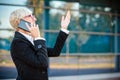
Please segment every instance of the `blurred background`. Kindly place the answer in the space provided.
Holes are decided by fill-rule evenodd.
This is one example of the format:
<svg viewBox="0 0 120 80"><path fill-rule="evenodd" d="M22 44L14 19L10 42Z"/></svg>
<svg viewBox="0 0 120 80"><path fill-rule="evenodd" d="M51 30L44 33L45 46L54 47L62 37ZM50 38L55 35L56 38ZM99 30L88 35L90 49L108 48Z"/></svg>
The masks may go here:
<svg viewBox="0 0 120 80"><path fill-rule="evenodd" d="M84 80L79 78L79 76L83 76L90 75L85 78L88 80L90 80L91 75L94 79L94 75L101 74L101 77L98 77L99 80L103 80L102 77L107 78L105 79L112 80L120 80L120 26L120 7L118 7L120 2L119 0L0 0L0 79L15 79L17 75L16 69L12 61L10 54L10 47L12 39L14 35L14 31L9 22L9 17L11 12L19 8L23 7L28 8L33 11L33 13L36 17L37 18L37 22L36 22L39 26L42 35L47 41L47 46L49 47L53 47L55 43L58 34L61 26L60 25L61 17L66 14L67 10L71 10L71 22L68 29L70 30L70 34L65 44L61 54L60 57L49 58L50 65L49 66L49 76L51 80L60 80L60 76L61 77L65 77L61 79L61 80L65 80L69 79L74 80L72 79L79 80ZM104 75L109 73L113 75L107 75L106 76ZM63 79L66 77L67 77L67 79ZM72 78L70 77L73 76Z"/></svg>

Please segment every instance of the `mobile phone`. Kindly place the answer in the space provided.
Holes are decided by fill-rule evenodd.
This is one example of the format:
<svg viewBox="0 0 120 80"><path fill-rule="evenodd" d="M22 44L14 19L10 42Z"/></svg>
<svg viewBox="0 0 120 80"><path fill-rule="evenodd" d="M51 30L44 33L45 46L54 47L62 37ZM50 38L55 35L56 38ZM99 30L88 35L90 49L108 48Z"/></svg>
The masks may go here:
<svg viewBox="0 0 120 80"><path fill-rule="evenodd" d="M31 26L31 23L26 21L22 19L21 19L19 24L18 27L29 32L29 28L28 30L26 23L30 26Z"/></svg>

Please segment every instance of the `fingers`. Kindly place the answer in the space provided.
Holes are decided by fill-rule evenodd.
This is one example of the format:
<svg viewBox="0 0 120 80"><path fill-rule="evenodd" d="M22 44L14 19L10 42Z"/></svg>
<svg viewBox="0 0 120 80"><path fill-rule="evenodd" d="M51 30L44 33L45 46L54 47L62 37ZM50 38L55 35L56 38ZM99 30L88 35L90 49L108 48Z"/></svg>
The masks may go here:
<svg viewBox="0 0 120 80"><path fill-rule="evenodd" d="M29 30L29 31L33 28L35 28L39 26L35 24L36 23L28 25L28 23L25 23L27 27Z"/></svg>
<svg viewBox="0 0 120 80"><path fill-rule="evenodd" d="M36 24L34 22L33 27L36 27Z"/></svg>
<svg viewBox="0 0 120 80"><path fill-rule="evenodd" d="M36 26L38 29L38 24Z"/></svg>
<svg viewBox="0 0 120 80"><path fill-rule="evenodd" d="M66 18L70 19L71 16L70 11L71 10L68 10L66 16Z"/></svg>
<svg viewBox="0 0 120 80"><path fill-rule="evenodd" d="M63 15L61 21L64 21L64 17Z"/></svg>
<svg viewBox="0 0 120 80"><path fill-rule="evenodd" d="M63 15L61 21L64 21L66 19L70 20L71 15L69 10L68 9L66 16L64 17Z"/></svg>
<svg viewBox="0 0 120 80"><path fill-rule="evenodd" d="M67 29L70 22L70 19L71 15L69 10L68 9L66 16L64 16L66 17L62 16L61 23L61 27L65 29Z"/></svg>

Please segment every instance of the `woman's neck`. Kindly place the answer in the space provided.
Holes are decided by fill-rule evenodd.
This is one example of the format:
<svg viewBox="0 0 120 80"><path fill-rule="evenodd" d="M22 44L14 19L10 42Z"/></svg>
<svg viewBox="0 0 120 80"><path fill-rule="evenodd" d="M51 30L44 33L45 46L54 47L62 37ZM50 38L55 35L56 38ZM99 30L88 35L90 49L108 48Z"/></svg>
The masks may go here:
<svg viewBox="0 0 120 80"><path fill-rule="evenodd" d="M19 28L17 31L20 32L25 33L23 34L31 35L30 32L24 30Z"/></svg>

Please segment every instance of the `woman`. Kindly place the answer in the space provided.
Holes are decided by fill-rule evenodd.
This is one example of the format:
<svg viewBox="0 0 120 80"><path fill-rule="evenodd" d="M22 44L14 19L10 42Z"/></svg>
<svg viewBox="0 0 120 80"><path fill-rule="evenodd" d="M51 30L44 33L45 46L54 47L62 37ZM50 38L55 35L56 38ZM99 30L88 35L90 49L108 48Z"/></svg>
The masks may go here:
<svg viewBox="0 0 120 80"><path fill-rule="evenodd" d="M67 29L70 22L70 11L68 11L66 17L62 16L61 23L61 29L58 36L54 47L52 48L50 48L46 47L46 41L45 39L41 37L38 25L35 23L36 19L35 16L33 16L31 11L29 9L23 8L22 9L18 9L12 12L10 16L10 22L12 26L15 30L15 34L13 40L11 44L11 54L13 61L14 62L17 69L18 74L17 79L18 80L48 80L48 70L47 72L48 66L48 57L56 57L60 55L62 49L66 39L69 33L69 31ZM31 24L32 25L27 25L29 24L25 23L28 29L28 31L19 27L21 20L23 20Z"/></svg>

